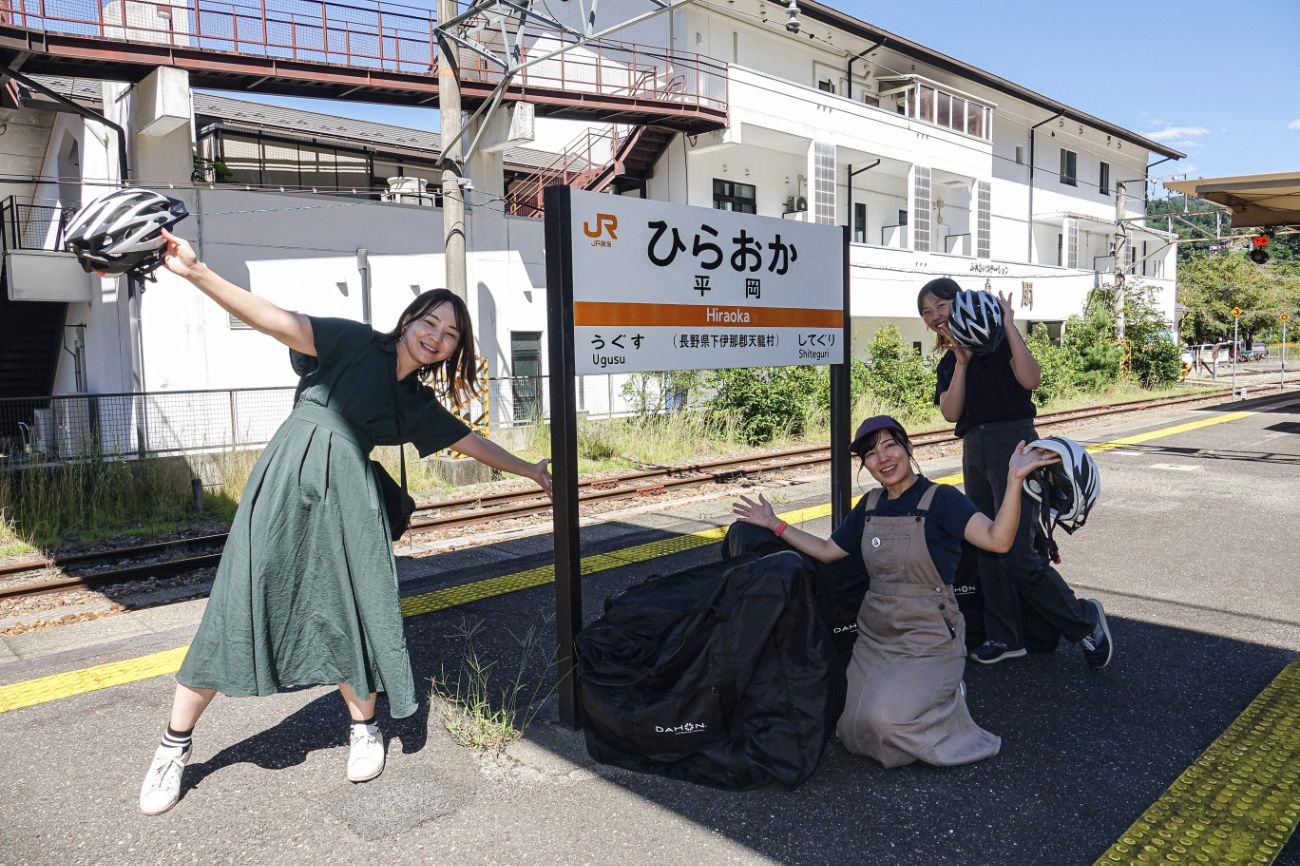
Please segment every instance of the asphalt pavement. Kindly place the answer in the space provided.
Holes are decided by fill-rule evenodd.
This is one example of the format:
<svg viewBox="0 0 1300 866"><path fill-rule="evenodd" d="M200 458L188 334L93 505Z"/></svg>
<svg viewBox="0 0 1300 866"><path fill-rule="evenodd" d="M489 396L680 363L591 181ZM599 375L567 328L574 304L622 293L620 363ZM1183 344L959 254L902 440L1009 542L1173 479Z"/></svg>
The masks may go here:
<svg viewBox="0 0 1300 866"><path fill-rule="evenodd" d="M973 718L1003 739L1001 755L969 767L885 769L830 742L816 774L801 788L727 792L598 765L588 758L582 736L556 724L554 699L502 755L482 755L453 743L427 700L412 719L380 722L389 741L384 775L361 786L344 781L348 727L335 690L311 687L255 699L218 698L200 722L180 804L164 816L145 818L136 808L139 784L165 723L172 677L136 678L85 693L57 696L64 680L49 680L47 700L0 712L0 864L102 864L676 864L1088 864L1098 860L1300 652L1300 597L1295 581L1296 490L1300 484L1300 395L1200 410L1173 410L1085 428L1075 437L1090 444L1160 434L1096 453L1103 474L1101 502L1082 531L1061 540L1063 575L1078 593L1104 602L1116 645L1116 660L1103 671L1089 669L1074 645L990 667L968 664L966 678ZM553 690L553 589L547 584L409 617L405 626L418 682L456 668L471 630L476 650L504 672L515 667L530 628L542 646L523 667L522 680L544 694ZM0 649L0 695L36 680L137 659L188 644L202 601L3 639ZM491 547L401 561L404 594L426 594L547 566L552 540L544 534L503 538ZM584 555L607 552L729 524L729 500L697 500L583 526ZM597 616L606 597L644 578L719 557L717 544L589 574L583 584L588 619ZM825 483L762 485L783 512L828 501ZM1300 865L1300 843L1293 838L1270 862ZM924 467L936 479L960 470L950 456ZM1289 796L1300 802L1295 756L1291 757ZM1243 408L1254 414L1189 429ZM826 518L803 525L828 534Z"/></svg>

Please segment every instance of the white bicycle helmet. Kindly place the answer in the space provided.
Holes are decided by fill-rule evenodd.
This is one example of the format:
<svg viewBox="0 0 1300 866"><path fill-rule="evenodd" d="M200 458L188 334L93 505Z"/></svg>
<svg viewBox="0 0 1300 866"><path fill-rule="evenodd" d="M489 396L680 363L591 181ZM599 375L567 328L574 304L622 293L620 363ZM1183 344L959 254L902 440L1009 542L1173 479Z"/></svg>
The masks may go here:
<svg viewBox="0 0 1300 866"><path fill-rule="evenodd" d="M1062 462L1033 471L1023 482L1023 488L1032 498L1041 503L1039 518L1039 528L1050 549L1055 553L1052 531L1054 526L1059 526L1070 534L1085 524L1088 515L1098 500L1100 489L1100 474L1096 462L1079 443L1066 437L1054 436L1037 440L1027 445L1026 450L1036 448L1055 453L1060 456Z"/></svg>
<svg viewBox="0 0 1300 866"><path fill-rule="evenodd" d="M949 334L957 343L978 354L988 354L996 350L1005 337L1003 326L1001 306L990 292L961 290L953 298L948 323Z"/></svg>
<svg viewBox="0 0 1300 866"><path fill-rule="evenodd" d="M189 215L183 202L143 188L127 188L108 192L80 208L64 230L65 248L76 255L84 270L104 275L131 274L143 277L149 275L161 265L161 250L166 244L160 229L170 228Z"/></svg>

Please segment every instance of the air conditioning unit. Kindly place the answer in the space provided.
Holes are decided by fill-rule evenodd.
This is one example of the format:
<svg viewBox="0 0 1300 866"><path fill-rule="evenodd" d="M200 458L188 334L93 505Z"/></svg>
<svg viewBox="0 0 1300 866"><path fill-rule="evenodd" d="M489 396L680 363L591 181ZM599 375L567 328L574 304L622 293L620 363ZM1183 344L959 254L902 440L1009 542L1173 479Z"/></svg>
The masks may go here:
<svg viewBox="0 0 1300 866"><path fill-rule="evenodd" d="M807 199L803 196L789 196L786 201L785 208L786 213L806 212L808 209L808 204Z"/></svg>
<svg viewBox="0 0 1300 866"><path fill-rule="evenodd" d="M381 195L381 201L430 206L434 206L436 197L428 191L428 179L417 177L399 176L387 178L388 191Z"/></svg>

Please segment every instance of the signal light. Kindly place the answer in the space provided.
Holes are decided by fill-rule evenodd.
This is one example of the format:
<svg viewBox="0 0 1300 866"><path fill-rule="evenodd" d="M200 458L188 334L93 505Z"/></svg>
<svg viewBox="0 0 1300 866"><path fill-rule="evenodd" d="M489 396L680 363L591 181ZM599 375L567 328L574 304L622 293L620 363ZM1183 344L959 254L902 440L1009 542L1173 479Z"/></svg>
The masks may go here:
<svg viewBox="0 0 1300 866"><path fill-rule="evenodd" d="M1267 248L1270 242L1270 237L1266 234L1262 234L1251 237L1251 244L1252 247L1248 255L1252 262L1261 265L1265 264L1269 259Z"/></svg>

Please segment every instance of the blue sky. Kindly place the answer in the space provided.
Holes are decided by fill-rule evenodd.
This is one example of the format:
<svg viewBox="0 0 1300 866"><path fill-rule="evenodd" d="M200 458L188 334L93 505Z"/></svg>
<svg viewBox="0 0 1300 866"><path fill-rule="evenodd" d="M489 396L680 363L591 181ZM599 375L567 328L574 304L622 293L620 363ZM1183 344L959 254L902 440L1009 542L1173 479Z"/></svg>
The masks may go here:
<svg viewBox="0 0 1300 866"><path fill-rule="evenodd" d="M1300 51L1295 44L1300 32L1300 2L1289 0L1266 5L1227 7L1219 0L1186 0L1178 4L1117 0L1090 0L1082 4L1037 0L930 0L923 6L855 0L829 0L831 5L868 22L1187 153L1188 159L1158 165L1152 175L1216 176L1300 170ZM266 101L436 131L436 110L265 97Z"/></svg>

